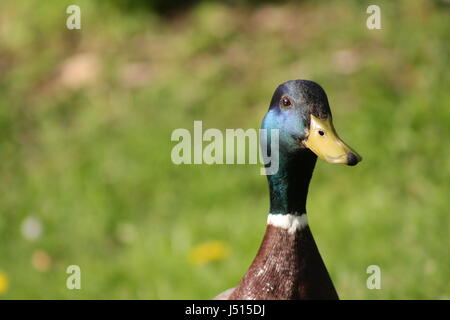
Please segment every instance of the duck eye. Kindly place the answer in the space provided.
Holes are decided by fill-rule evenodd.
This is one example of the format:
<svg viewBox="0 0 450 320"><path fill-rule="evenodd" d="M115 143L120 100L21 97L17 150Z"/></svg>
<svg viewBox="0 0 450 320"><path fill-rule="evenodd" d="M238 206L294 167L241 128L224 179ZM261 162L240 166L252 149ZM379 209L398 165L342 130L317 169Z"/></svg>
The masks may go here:
<svg viewBox="0 0 450 320"><path fill-rule="evenodd" d="M291 104L291 102L289 98L285 97L284 97L281 99L281 103L283 107L289 107Z"/></svg>
<svg viewBox="0 0 450 320"><path fill-rule="evenodd" d="M324 131L320 130L318 132L320 136L323 136L325 134Z"/></svg>

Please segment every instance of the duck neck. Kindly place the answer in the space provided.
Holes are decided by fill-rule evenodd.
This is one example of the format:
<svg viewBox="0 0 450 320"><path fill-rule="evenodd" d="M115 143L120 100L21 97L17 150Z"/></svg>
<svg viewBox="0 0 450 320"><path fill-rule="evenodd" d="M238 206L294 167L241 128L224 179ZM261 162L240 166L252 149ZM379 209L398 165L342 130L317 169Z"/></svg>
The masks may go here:
<svg viewBox="0 0 450 320"><path fill-rule="evenodd" d="M306 213L306 202L309 185L317 158L315 154L308 149L302 149L294 153L290 153L280 150L279 155L279 168L277 173L272 175L267 175L268 179L270 195L270 214L299 214Z"/></svg>
<svg viewBox="0 0 450 320"><path fill-rule="evenodd" d="M310 151L305 149L295 154L280 153L279 169L277 173L268 177L270 192L270 213L268 218L266 232L256 257L241 282L231 295L229 299L339 299L309 228L306 216L306 201L309 184L317 157Z"/></svg>

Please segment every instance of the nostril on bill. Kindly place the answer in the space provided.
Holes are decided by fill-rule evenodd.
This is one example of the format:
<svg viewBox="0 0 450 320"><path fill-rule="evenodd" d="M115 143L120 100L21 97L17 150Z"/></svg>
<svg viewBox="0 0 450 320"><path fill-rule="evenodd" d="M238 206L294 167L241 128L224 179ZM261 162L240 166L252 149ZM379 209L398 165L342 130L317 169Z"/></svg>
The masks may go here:
<svg viewBox="0 0 450 320"><path fill-rule="evenodd" d="M347 155L347 165L352 166L356 165L358 163L358 159L356 155L354 153L350 152L348 152Z"/></svg>

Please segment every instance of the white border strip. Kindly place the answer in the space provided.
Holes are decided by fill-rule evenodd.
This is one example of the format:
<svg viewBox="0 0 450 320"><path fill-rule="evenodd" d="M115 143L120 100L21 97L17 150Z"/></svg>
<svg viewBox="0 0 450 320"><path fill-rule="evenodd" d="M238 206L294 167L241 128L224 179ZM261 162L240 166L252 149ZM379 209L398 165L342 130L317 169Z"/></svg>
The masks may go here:
<svg viewBox="0 0 450 320"><path fill-rule="evenodd" d="M308 226L307 215L304 213L300 215L294 214L268 214L267 224L287 230L291 234L297 231L299 231Z"/></svg>

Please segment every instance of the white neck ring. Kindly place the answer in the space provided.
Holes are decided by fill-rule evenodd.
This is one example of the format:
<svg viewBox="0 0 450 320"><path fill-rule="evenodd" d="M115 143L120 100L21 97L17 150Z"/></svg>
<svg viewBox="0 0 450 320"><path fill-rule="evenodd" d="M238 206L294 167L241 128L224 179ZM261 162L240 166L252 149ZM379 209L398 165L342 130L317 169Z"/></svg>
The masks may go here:
<svg viewBox="0 0 450 320"><path fill-rule="evenodd" d="M308 224L306 212L301 214L268 214L267 224L287 230L290 235L305 228Z"/></svg>

